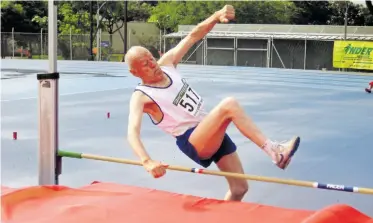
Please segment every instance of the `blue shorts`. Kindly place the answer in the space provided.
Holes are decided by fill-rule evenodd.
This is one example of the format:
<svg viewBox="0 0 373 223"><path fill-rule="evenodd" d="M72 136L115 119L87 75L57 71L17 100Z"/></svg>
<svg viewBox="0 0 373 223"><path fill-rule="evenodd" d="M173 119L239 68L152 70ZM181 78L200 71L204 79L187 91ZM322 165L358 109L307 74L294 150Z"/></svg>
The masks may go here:
<svg viewBox="0 0 373 223"><path fill-rule="evenodd" d="M206 168L210 166L212 162L218 163L217 162L224 156L230 154L236 151L236 146L229 136L226 133L220 147L215 154L213 154L211 158L201 160L198 155L193 145L189 142L189 138L192 133L196 127L192 127L194 128L189 129L182 135L176 137L176 143L180 150L186 155L198 164Z"/></svg>

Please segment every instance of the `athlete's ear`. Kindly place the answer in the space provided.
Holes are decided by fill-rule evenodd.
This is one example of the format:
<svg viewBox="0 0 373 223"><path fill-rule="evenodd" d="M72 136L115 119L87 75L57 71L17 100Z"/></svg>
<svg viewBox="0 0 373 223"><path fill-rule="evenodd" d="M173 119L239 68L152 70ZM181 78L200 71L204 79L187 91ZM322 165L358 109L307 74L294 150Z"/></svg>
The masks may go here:
<svg viewBox="0 0 373 223"><path fill-rule="evenodd" d="M130 73L131 73L135 76L138 77L138 73L136 69L132 68L129 69Z"/></svg>

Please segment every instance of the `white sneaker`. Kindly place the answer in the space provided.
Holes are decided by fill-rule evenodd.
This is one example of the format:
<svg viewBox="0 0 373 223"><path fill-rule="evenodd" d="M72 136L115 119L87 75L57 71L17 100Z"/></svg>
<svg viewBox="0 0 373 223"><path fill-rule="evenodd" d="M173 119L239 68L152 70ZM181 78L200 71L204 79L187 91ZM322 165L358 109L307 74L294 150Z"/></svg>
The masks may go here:
<svg viewBox="0 0 373 223"><path fill-rule="evenodd" d="M293 155L294 155L298 148L300 143L300 137L296 136L298 137L293 137L291 140L279 143L275 143L273 149L277 154L277 160L273 161L278 167L282 169L286 169L286 168L289 164Z"/></svg>

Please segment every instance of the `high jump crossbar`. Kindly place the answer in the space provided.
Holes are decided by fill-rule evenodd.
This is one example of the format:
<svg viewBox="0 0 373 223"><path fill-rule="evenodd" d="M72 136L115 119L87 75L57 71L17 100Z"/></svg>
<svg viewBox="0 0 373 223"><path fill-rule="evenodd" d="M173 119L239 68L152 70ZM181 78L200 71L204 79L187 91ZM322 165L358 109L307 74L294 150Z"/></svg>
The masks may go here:
<svg viewBox="0 0 373 223"><path fill-rule="evenodd" d="M218 171L203 169L168 165L167 169L178 171L196 173L210 175L220 176L250 180L265 182L283 184L297 186L312 188L341 191L346 192L350 192L373 195L373 188L366 188L351 186L340 185L306 181L295 180L275 178L270 177L250 175L228 172ZM64 157L82 159L96 160L110 162L133 165L142 166L142 163L139 161L105 156L90 154L83 153L79 153L68 151L58 150L58 157Z"/></svg>

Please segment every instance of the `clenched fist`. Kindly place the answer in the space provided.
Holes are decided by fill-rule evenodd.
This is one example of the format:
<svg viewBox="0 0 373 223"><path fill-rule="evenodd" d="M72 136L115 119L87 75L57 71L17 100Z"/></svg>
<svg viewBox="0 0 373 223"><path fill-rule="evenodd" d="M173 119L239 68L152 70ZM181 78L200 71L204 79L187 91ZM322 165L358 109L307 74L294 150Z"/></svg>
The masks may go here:
<svg viewBox="0 0 373 223"><path fill-rule="evenodd" d="M231 20L235 19L235 10L233 6L231 5L225 5L222 9L217 12L217 18L220 22L225 23L229 22L229 20Z"/></svg>
<svg viewBox="0 0 373 223"><path fill-rule="evenodd" d="M166 168L169 166L165 164L160 163L162 162L152 160L148 160L143 163L144 168L155 178L157 178L162 177L166 172Z"/></svg>

